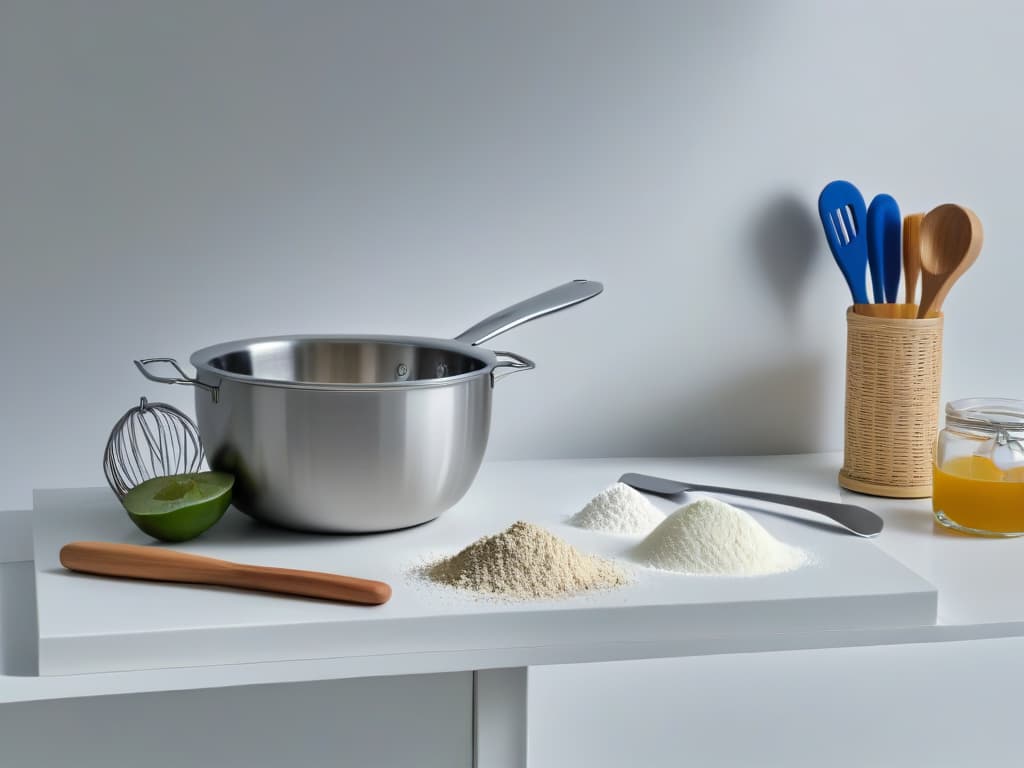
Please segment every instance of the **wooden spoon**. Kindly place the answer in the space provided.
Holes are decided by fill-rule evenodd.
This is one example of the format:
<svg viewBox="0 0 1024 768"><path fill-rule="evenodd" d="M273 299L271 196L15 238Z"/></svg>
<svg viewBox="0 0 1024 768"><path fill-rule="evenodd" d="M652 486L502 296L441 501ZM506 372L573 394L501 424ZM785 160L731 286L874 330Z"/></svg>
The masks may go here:
<svg viewBox="0 0 1024 768"><path fill-rule="evenodd" d="M60 561L67 569L94 574L139 579L213 585L294 595L338 601L377 605L387 602L391 596L391 586L382 582L320 572L249 565L155 547L99 542L75 542L65 545L60 552Z"/></svg>
<svg viewBox="0 0 1024 768"><path fill-rule="evenodd" d="M980 220L970 209L953 204L944 204L935 208L925 215L921 223L920 240L922 276L922 294L918 318L924 318L939 312L951 287L976 261L983 245L983 232Z"/></svg>
<svg viewBox="0 0 1024 768"><path fill-rule="evenodd" d="M904 219L903 230L903 251L902 256L904 272L905 294L905 303L910 304L916 304L917 285L921 270L920 241L920 232L921 222L924 217L923 213L908 214Z"/></svg>

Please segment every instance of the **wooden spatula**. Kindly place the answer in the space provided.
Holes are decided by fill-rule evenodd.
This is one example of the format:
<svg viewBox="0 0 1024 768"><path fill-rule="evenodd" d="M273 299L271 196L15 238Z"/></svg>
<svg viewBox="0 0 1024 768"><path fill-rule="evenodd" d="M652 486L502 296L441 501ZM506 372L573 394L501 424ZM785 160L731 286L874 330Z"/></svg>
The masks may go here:
<svg viewBox="0 0 1024 768"><path fill-rule="evenodd" d="M903 258L905 293L905 303L912 304L917 304L917 287L921 269L920 244L920 234L921 222L924 217L923 213L908 214L904 219L903 230Z"/></svg>
<svg viewBox="0 0 1024 768"><path fill-rule="evenodd" d="M61 548L60 561L65 568L86 573L127 578L222 586L339 601L375 605L386 603L392 595L391 587L383 582L321 572L249 565L155 547L103 542L72 542Z"/></svg>

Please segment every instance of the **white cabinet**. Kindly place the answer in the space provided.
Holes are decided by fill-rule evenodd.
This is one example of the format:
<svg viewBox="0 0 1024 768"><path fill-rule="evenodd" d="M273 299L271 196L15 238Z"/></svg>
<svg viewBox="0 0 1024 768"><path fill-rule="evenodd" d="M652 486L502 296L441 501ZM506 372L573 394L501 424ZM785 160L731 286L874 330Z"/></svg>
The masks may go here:
<svg viewBox="0 0 1024 768"><path fill-rule="evenodd" d="M1019 692L1024 685L1024 638L747 654L536 668L531 671L529 768L698 766L705 768L764 766L855 768L889 766L930 768L1021 765Z"/></svg>
<svg viewBox="0 0 1024 768"><path fill-rule="evenodd" d="M0 766L7 768L55 768L66 765L81 768L181 768L186 765L225 768L328 768L378 766L414 766L418 768L469 768L472 761L472 672L429 675L402 676L93 697L0 705Z"/></svg>

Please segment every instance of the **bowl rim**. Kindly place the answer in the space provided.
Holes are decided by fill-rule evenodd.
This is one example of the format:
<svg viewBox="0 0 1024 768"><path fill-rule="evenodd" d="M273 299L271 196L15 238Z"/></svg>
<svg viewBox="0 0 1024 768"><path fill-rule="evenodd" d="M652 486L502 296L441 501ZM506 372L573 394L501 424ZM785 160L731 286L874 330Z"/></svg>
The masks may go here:
<svg viewBox="0 0 1024 768"><path fill-rule="evenodd" d="M397 391L449 386L490 375L498 361L496 352L451 339L397 335L319 334L293 334L247 338L213 344L195 351L190 357L190 363L196 369L198 378L205 383L215 385L223 379L257 386L291 389L338 391ZM212 361L227 354L240 352L261 344L308 342L326 342L412 346L460 354L478 361L481 365L480 369L450 376L402 381L378 382L316 382L262 377L229 371L214 365Z"/></svg>

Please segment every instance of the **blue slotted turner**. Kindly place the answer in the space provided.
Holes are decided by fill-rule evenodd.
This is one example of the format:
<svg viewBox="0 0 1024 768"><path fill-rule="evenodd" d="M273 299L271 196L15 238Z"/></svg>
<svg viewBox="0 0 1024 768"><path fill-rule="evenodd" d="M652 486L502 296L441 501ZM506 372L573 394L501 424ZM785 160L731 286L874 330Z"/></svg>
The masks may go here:
<svg viewBox="0 0 1024 768"><path fill-rule="evenodd" d="M848 181L837 180L830 183L822 190L818 201L819 213L830 249L849 286L854 304L870 304L866 288L866 275L868 260L868 253L866 233L866 211L863 197L857 188Z"/></svg>
<svg viewBox="0 0 1024 768"><path fill-rule="evenodd" d="M878 194L872 200L867 211L867 232L870 269L875 302L895 303L900 282L902 237L902 220L899 207L895 199L887 194Z"/></svg>

